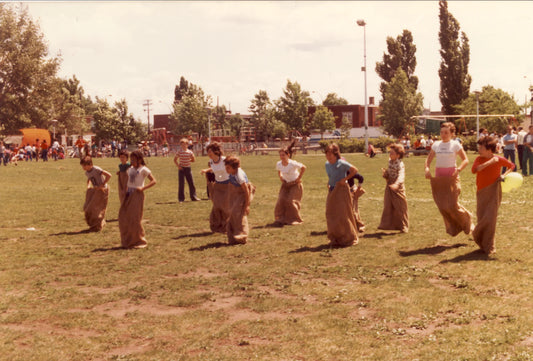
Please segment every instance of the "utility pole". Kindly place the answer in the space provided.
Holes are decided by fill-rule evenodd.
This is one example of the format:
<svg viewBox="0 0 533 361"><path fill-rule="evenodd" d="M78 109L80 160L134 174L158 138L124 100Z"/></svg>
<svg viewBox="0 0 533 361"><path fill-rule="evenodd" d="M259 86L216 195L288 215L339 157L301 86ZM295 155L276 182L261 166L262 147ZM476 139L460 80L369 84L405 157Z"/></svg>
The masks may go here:
<svg viewBox="0 0 533 361"><path fill-rule="evenodd" d="M152 101L150 99L146 99L145 102L144 104L143 102L143 107L146 107L145 111L147 111L147 116L148 134L150 134L150 106L152 105Z"/></svg>

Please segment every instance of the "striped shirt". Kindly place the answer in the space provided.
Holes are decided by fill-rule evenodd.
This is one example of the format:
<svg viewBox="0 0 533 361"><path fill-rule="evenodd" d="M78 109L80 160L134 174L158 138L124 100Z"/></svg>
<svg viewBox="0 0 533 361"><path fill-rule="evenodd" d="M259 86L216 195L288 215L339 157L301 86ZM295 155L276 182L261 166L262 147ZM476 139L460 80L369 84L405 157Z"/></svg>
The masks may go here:
<svg viewBox="0 0 533 361"><path fill-rule="evenodd" d="M177 154L177 155L179 159L179 165L182 167L191 167L192 160L194 156L194 153L190 150L188 149L184 150L180 149Z"/></svg>

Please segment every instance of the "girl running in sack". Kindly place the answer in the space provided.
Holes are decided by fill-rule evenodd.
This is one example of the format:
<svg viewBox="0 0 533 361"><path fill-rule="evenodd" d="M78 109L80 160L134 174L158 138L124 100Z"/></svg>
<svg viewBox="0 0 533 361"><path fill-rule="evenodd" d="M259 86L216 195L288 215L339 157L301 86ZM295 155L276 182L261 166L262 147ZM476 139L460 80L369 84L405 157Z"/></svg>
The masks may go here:
<svg viewBox="0 0 533 361"><path fill-rule="evenodd" d="M208 193L213 205L210 215L210 228L212 232L226 233L226 226L229 213L229 201L228 197L229 177L224 161L226 157L222 155L223 153L219 143L213 142L207 146L207 152L209 159L209 168L201 170L201 174L211 174L215 177L213 182L208 181L207 185L208 189Z"/></svg>
<svg viewBox="0 0 533 361"><path fill-rule="evenodd" d="M341 159L340 151L337 144L333 143L326 147L325 154L327 160L325 166L328 177L328 193L326 203L327 234L332 246L349 246L358 243L358 236L354 211L350 189L346 181L357 173L357 169L352 165L346 161Z"/></svg>
<svg viewBox="0 0 533 361"><path fill-rule="evenodd" d="M443 217L447 233L454 237L462 231L468 234L473 230L472 215L458 201L461 190L459 174L469 163L467 156L461 144L457 141L452 139L455 135L455 125L449 121L441 124L440 134L442 140L434 142L425 163L425 177L431 181L432 194L435 202L439 210ZM435 158L436 160L435 177L432 177L430 170L431 161ZM458 155L462 161L458 168L456 165L456 159Z"/></svg>
<svg viewBox="0 0 533 361"><path fill-rule="evenodd" d="M295 225L304 223L300 215L301 201L303 193L303 187L301 179L306 169L305 165L292 159L294 145L296 144L294 140L290 145L279 152L280 160L276 165L281 183L280 190L274 212L276 225Z"/></svg>
<svg viewBox="0 0 533 361"><path fill-rule="evenodd" d="M151 172L145 165L143 155L140 149L132 152L130 156L131 166L127 172L128 176L127 191L125 198L121 205L119 212L119 226L121 238L121 244L123 248L143 248L147 246L144 229L142 225L144 202L144 191L149 188L155 185L156 181ZM148 178L149 183L144 186L145 178Z"/></svg>

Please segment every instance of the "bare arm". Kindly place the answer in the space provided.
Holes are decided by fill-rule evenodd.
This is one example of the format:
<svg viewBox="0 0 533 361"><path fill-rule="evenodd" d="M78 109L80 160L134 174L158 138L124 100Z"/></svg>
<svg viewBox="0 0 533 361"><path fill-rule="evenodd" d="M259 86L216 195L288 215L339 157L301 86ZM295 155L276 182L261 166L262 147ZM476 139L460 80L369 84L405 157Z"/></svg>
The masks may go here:
<svg viewBox="0 0 533 361"><path fill-rule="evenodd" d="M148 178L150 182L144 186L143 187L139 187L138 190L142 192L147 189L152 187L156 184L156 180L151 173L146 177Z"/></svg>
<svg viewBox="0 0 533 361"><path fill-rule="evenodd" d="M469 161L465 152L463 148L461 148L461 149L458 153L459 156L462 160L461 164L456 169L453 174L453 176L457 176L461 170L462 171L468 165Z"/></svg>
<svg viewBox="0 0 533 361"><path fill-rule="evenodd" d="M436 153L432 150L431 150L425 162L425 177L426 179L430 179L431 178L430 165L431 165L432 161L435 157Z"/></svg>

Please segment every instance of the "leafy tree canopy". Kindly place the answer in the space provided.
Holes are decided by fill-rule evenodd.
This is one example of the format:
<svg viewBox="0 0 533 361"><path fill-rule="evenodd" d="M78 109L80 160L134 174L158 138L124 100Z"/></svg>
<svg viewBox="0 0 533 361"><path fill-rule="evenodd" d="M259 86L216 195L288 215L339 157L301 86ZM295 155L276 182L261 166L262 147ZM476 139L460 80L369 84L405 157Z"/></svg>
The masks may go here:
<svg viewBox="0 0 533 361"><path fill-rule="evenodd" d="M380 90L383 96L386 83L390 83L395 75L398 68L401 68L407 75L409 83L417 90L418 84L418 78L414 74L417 63L415 54L416 52L416 47L413 42L413 38L412 33L408 30L402 30L404 32L395 39L388 36L386 40L388 53L383 53L383 62L376 62L376 73L385 81L380 84Z"/></svg>
<svg viewBox="0 0 533 361"><path fill-rule="evenodd" d="M307 107L314 105L314 103L308 91L303 91L299 83L288 80L285 89L283 90L283 94L276 103L279 116L279 119L285 123L290 130L296 130L303 132L308 121L307 111Z"/></svg>
<svg viewBox="0 0 533 361"><path fill-rule="evenodd" d="M491 84L483 87L479 95L479 115L498 114L514 114L516 120L522 121L524 117L521 107L511 95L499 88L494 88ZM506 128L509 123L510 118L500 117L481 117L479 120L480 124L480 128L485 128L490 132L503 133L507 132ZM475 93L471 93L468 98L455 108L458 114L462 114L475 115L477 103ZM456 126L463 131L466 125L467 130L474 130L478 127L476 126L477 118L468 118L456 120Z"/></svg>
<svg viewBox="0 0 533 361"><path fill-rule="evenodd" d="M349 104L347 100L344 98L339 96L335 93L334 92L332 93L328 93L325 99L323 100L322 105L325 106L345 105Z"/></svg>
<svg viewBox="0 0 533 361"><path fill-rule="evenodd" d="M441 62L439 70L440 86L440 90L439 97L441 101L443 112L447 115L457 114L457 107L464 99L468 98L471 84L471 77L468 73L468 69L470 53L469 41L465 33L461 31L461 36L459 40L460 27L459 23L448 10L448 5L446 0L439 0L439 11L440 29L439 34Z"/></svg>
<svg viewBox="0 0 533 361"><path fill-rule="evenodd" d="M38 25L30 17L25 6L16 11L14 5L6 3L0 3L0 122L7 133L14 132L20 128L33 126L46 128L53 117L53 93L58 90L56 74L61 60L57 57L48 58L48 48Z"/></svg>
<svg viewBox="0 0 533 361"><path fill-rule="evenodd" d="M403 135L408 127L411 123L411 117L421 114L423 107L423 97L421 93L417 92L414 86L409 83L407 76L403 70L399 68L390 83L386 84L385 89L384 98L381 105L381 113L380 117L383 123L383 127L386 132L396 137Z"/></svg>
<svg viewBox="0 0 533 361"><path fill-rule="evenodd" d="M309 125L309 129L318 129L321 135L321 139L323 139L323 135L327 130L331 130L335 129L335 117L333 113L325 106L318 106L314 114L313 113L312 119Z"/></svg>

